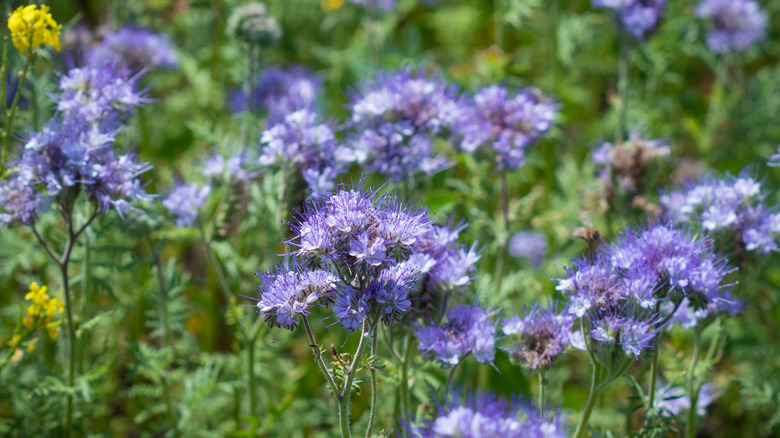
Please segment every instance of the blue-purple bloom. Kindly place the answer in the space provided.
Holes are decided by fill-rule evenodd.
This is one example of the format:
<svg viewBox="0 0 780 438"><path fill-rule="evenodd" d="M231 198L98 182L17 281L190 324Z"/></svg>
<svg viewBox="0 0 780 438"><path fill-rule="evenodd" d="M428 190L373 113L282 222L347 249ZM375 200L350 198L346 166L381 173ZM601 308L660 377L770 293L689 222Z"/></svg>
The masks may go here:
<svg viewBox="0 0 780 438"><path fill-rule="evenodd" d="M280 162L293 165L297 168L313 193L318 196L328 196L335 187L334 179L348 166L348 160L343 159L338 152L338 146L333 130L328 124L319 122L317 114L307 108L288 114L284 119L265 130L261 135L261 154L258 162L266 167Z"/></svg>
<svg viewBox="0 0 780 438"><path fill-rule="evenodd" d="M547 239L543 234L532 231L520 231L513 235L508 242L508 248L509 254L515 257L526 259L532 266L537 267L541 265L547 254L548 248Z"/></svg>
<svg viewBox="0 0 780 438"><path fill-rule="evenodd" d="M207 184L200 187L197 183L186 184L182 182L177 182L172 190L162 201L163 206L176 218L176 225L180 227L189 227L193 226L199 214L199 210L207 198L211 191L211 186Z"/></svg>
<svg viewBox="0 0 780 438"><path fill-rule="evenodd" d="M496 327L496 322L491 320L493 313L484 311L479 305L458 305L451 308L447 314L445 322L441 325L418 325L414 332L419 341L419 349L433 356L435 360L443 362L451 366L456 366L466 355L471 354L481 363L492 363L495 355Z"/></svg>
<svg viewBox="0 0 780 438"><path fill-rule="evenodd" d="M677 386L666 385L657 389L655 397L657 404L655 407L665 417L676 416L690 409L691 404L690 399L685 389ZM715 391L714 384L709 382L703 384L699 391L696 405L697 415L701 416L705 416L707 407L721 395L719 392Z"/></svg>
<svg viewBox="0 0 780 438"><path fill-rule="evenodd" d="M202 169L203 175L210 179L215 178L233 182L248 183L258 176L258 172L254 171L249 168L250 160L247 153L235 153L226 156L215 152L211 157L206 160Z"/></svg>
<svg viewBox="0 0 780 438"><path fill-rule="evenodd" d="M146 29L126 26L115 30L108 30L104 35L101 42L91 49L87 54L87 65L102 65L108 62L115 62L128 67L134 72L159 68L174 68L179 64L172 43L166 35L154 33Z"/></svg>
<svg viewBox="0 0 780 438"><path fill-rule="evenodd" d="M467 152L473 152L485 145L490 145L496 154L499 167L511 170L524 166L525 149L540 137L548 132L557 113L558 105L533 88L526 88L511 96L506 88L499 86L491 86L481 90L474 96L473 103L469 104L462 102L461 120L457 123L459 131L463 138L460 147Z"/></svg>
<svg viewBox="0 0 780 438"><path fill-rule="evenodd" d="M302 109L315 110L318 95L322 82L322 78L304 67L293 66L286 69L278 68L270 68L261 73L258 77L251 103L253 108L267 110L269 119L274 122L283 120L286 115ZM235 91L232 95L230 107L233 112L240 112L245 110L247 97L243 91Z"/></svg>
<svg viewBox="0 0 780 438"><path fill-rule="evenodd" d="M423 74L413 74L408 68L392 72L381 73L375 80L362 84L363 92L353 97L350 104L352 115L349 124L355 132L355 138L350 141L351 158L366 167L368 171L381 173L394 182L401 182L404 178L412 179L416 173L433 174L441 170L448 164L445 156L434 153L434 142L436 138L449 139L460 116L460 111L455 94L455 89L436 76L426 78Z"/></svg>
<svg viewBox="0 0 780 438"><path fill-rule="evenodd" d="M443 404L437 404L437 411L431 420L426 420L406 426L410 437L423 438L565 438L567 434L562 415L556 412L544 414L529 404L524 404L516 400L509 402L488 393L478 393L474 395L469 394L465 401L453 396ZM452 390L450 394L459 392Z"/></svg>
<svg viewBox="0 0 780 438"><path fill-rule="evenodd" d="M647 37L647 33L654 31L657 27L658 22L663 14L666 4L666 0L592 0L592 6L598 8L608 8L613 10L616 18L620 24L622 28L633 36L638 40L642 41Z"/></svg>
<svg viewBox="0 0 780 438"><path fill-rule="evenodd" d="M724 234L734 237L730 241L741 241L744 248L748 251L756 251L766 254L778 250L777 239L780 234L780 214L766 205L767 194L760 182L744 173L738 177L728 175L722 178L707 177L700 181L689 183L680 189L661 195L661 203L665 209L667 219L677 222L693 224L702 228L708 233L716 236Z"/></svg>
<svg viewBox="0 0 780 438"><path fill-rule="evenodd" d="M506 336L511 338L512 342L510 346L501 348L511 355L519 357L525 365L534 370L544 363L549 365L554 357L562 353L570 344L570 340L574 318L572 314L555 312L551 307L545 308L538 306L532 306L523 317L516 315L508 319L503 320L502 331Z"/></svg>
<svg viewBox="0 0 780 438"><path fill-rule="evenodd" d="M728 53L734 51L744 51L755 43L764 39L768 18L765 12L761 10L759 3L753 0L703 0L696 8L695 12L698 17L707 18L712 21L710 31L707 36L707 43L711 50L717 53Z"/></svg>

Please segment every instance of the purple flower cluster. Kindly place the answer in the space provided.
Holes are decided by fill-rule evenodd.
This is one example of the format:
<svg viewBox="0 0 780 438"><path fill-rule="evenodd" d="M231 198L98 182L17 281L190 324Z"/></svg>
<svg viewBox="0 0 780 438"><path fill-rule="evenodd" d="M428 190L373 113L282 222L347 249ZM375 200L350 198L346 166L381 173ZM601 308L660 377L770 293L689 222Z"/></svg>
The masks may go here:
<svg viewBox="0 0 780 438"><path fill-rule="evenodd" d="M463 138L460 147L467 152L473 152L485 145L490 145L496 153L499 167L511 170L524 166L525 149L540 137L548 132L557 113L558 105L533 88L526 88L511 96L506 88L499 86L492 86L481 90L475 95L471 104L463 104L464 108L461 112L461 118L458 124L459 131Z"/></svg>
<svg viewBox="0 0 780 438"><path fill-rule="evenodd" d="M608 8L614 11L616 18L624 29L638 40L642 41L646 38L647 33L655 30L666 6L666 0L592 0L592 6L598 8Z"/></svg>
<svg viewBox="0 0 780 438"><path fill-rule="evenodd" d="M453 397L444 404L439 406L433 419L424 421L420 424L414 424L407 427L409 436L424 438L564 438L567 434L562 415L555 413L545 415L530 405L522 404L517 401L509 402L485 392L474 395L469 394L465 401Z"/></svg>
<svg viewBox="0 0 780 438"><path fill-rule="evenodd" d="M87 55L87 65L102 65L109 62L113 62L128 67L134 72L151 69L162 68L174 68L179 64L174 51L173 45L166 35L157 34L145 29L126 26L115 30L108 30L104 35L101 42L90 49Z"/></svg>
<svg viewBox="0 0 780 438"><path fill-rule="evenodd" d="M776 240L780 233L780 214L766 206L767 193L762 187L760 182L744 173L739 177L727 176L722 178L708 177L698 182L690 183L681 188L661 196L661 203L666 210L667 219L677 222L696 224L712 235L724 234L734 237L731 241L741 241L746 251L757 251L767 254L778 249Z"/></svg>
<svg viewBox="0 0 780 438"><path fill-rule="evenodd" d="M368 171L384 173L392 182L400 182L405 178L412 179L415 173L434 174L449 164L443 155L434 155L434 140L438 138L448 139L456 125L461 113L455 94L455 90L437 76L427 78L420 74L414 74L407 68L390 73L381 73L374 81L363 84L363 92L353 97L350 104L352 115L349 123L356 133L356 137L350 142L352 159L365 166Z"/></svg>
<svg viewBox="0 0 780 438"><path fill-rule="evenodd" d="M287 69L277 68L267 69L258 76L251 103L253 108L268 110L268 118L274 122L283 120L287 114L304 109L314 110L316 106L318 95L322 82L322 78L303 67L294 66ZM242 91L235 91L232 95L230 107L233 112L240 112L245 110L247 95Z"/></svg>
<svg viewBox="0 0 780 438"><path fill-rule="evenodd" d="M711 240L704 238L697 238L676 227L666 224L660 224L622 233L614 245L603 247L596 256L577 259L556 287L568 297L568 313L587 320L590 327L590 337L602 345L619 345L627 353L639 356L642 350L652 348L655 337L661 325L673 317L685 298L693 310L708 307L713 311L731 310L736 304L724 283L725 276L732 271L723 260L713 254Z"/></svg>
<svg viewBox="0 0 780 438"><path fill-rule="evenodd" d="M328 124L319 122L317 114L308 109L302 109L289 114L281 121L270 127L261 134L261 153L259 160L260 165L268 166L280 162L292 165L299 169L304 179L315 195L320 196L328 196L335 187L334 179L348 166L348 161L342 158L333 130Z"/></svg>
<svg viewBox="0 0 780 438"><path fill-rule="evenodd" d="M682 387L667 385L657 389L654 399L658 402L655 408L665 417L676 416L690 409L691 403L686 391ZM707 407L721 395L714 389L714 383L705 383L700 387L696 405L697 415L701 416L705 416Z"/></svg>
<svg viewBox="0 0 780 438"><path fill-rule="evenodd" d="M515 257L526 259L532 266L537 267L541 265L547 254L548 248L547 238L543 234L531 231L520 231L512 236L508 243L508 248L509 254Z"/></svg>
<svg viewBox="0 0 780 438"><path fill-rule="evenodd" d="M753 0L704 0L695 8L696 15L702 18L706 18L712 20L711 29L707 36L707 43L711 50L717 53L726 53L734 51L744 51L755 43L765 39L765 31L768 21L766 13L761 10L759 3Z"/></svg>
<svg viewBox="0 0 780 438"><path fill-rule="evenodd" d="M5 210L0 216L2 223L33 224L40 213L47 211L53 197L61 205L71 205L82 189L92 203L104 211L113 206L121 213L127 210L131 202L145 199L147 195L138 177L150 168L147 164L136 162L133 154L118 154L114 149L115 133L134 111L135 107L146 102L137 88L136 77L131 77L126 69L107 64L102 66L71 69L60 81L59 92L53 95L59 111L40 131L33 133L25 145L19 158L9 166L14 170L9 177L0 182L0 202Z"/></svg>
<svg viewBox="0 0 780 438"><path fill-rule="evenodd" d="M210 179L220 179L224 181L242 183L248 183L260 174L247 168L250 162L248 155L244 153L237 153L227 156L215 153L206 161L202 171L203 175Z"/></svg>
<svg viewBox="0 0 780 438"><path fill-rule="evenodd" d="M177 182L172 190L162 201L162 205L171 212L176 219L176 225L180 227L189 227L193 226L198 216L199 210L207 198L211 191L211 186L207 184L200 187L197 183L188 184L181 182Z"/></svg>
<svg viewBox="0 0 780 438"><path fill-rule="evenodd" d="M479 305L458 305L452 307L447 314L445 323L441 325L418 325L414 332L419 342L418 348L432 356L436 360L455 367L466 356L470 353L481 363L492 363L495 356L496 322L491 320L492 313L484 311Z"/></svg>
<svg viewBox="0 0 780 438"><path fill-rule="evenodd" d="M473 243L470 247L458 242L459 233L466 228L466 224L462 223L455 226L450 225L446 226L434 225L422 239L422 250L410 258L410 263L414 263L416 267L421 273L426 274L426 284L430 290L450 291L458 287L464 286L471 282L472 278L470 274L476 270L475 264L481 257L480 252L477 248L477 242Z"/></svg>
<svg viewBox="0 0 780 438"><path fill-rule="evenodd" d="M534 370L544 363L549 365L553 357L563 353L570 343L574 315L555 312L554 309L534 306L522 318L516 315L509 319L504 320L502 324L502 332L513 340L513 345L508 347L501 347L511 355L519 357L530 369Z"/></svg>
<svg viewBox="0 0 780 438"><path fill-rule="evenodd" d="M379 196L372 190L362 191L360 187L352 188L341 185L335 193L325 198L313 198L309 200L299 218L292 226L293 237L287 242L298 248L291 253L298 274L321 271L332 272L338 277L332 299L334 316L348 332L364 328L366 323L373 324L379 321L389 325L397 322L412 309L408 291L418 282L421 272L411 259L422 250L432 226L428 212L402 203L394 196ZM268 321L269 316L279 317L279 310L288 305L295 309L304 309L318 301L319 295L312 297L307 295L305 302L301 302L303 295L293 295L295 288L272 289L266 281L258 288L262 295L260 302L265 303L261 309ZM285 275L284 271L292 268L286 267L276 272L276 276ZM293 323L280 324L287 328L294 328Z"/></svg>
<svg viewBox="0 0 780 438"><path fill-rule="evenodd" d="M669 156L671 149L667 142L661 139L651 140L642 139L637 131L631 131L628 141L614 144L606 142L593 151L592 158L597 171L608 192L614 192L613 181L625 190L635 193L641 190L647 168L655 161Z"/></svg>
<svg viewBox="0 0 780 438"><path fill-rule="evenodd" d="M129 69L109 61L91 66L72 69L59 79L59 92L53 96L62 117L62 123L70 128L81 129L96 126L103 132L108 133L118 127L135 113L135 108L147 102L143 95L143 91L138 89L138 75L132 75Z"/></svg>

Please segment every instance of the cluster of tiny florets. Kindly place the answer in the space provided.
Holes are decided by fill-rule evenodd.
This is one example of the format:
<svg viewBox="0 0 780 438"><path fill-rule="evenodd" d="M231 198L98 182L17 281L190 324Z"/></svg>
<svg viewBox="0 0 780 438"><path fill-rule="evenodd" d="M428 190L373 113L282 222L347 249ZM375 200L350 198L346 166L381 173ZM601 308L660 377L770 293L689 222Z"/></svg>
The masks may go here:
<svg viewBox="0 0 780 438"><path fill-rule="evenodd" d="M574 316L570 314L557 312L551 307L532 306L522 317L517 315L502 321L502 332L512 340L511 346L501 348L511 355L520 358L523 364L533 370L544 364L549 365L554 357L562 353L569 346Z"/></svg>
<svg viewBox="0 0 780 438"><path fill-rule="evenodd" d="M696 8L695 12L697 16L711 20L711 27L707 37L707 43L711 50L717 53L726 53L736 51L744 51L754 44L765 38L765 30L768 20L766 13L761 10L759 3L753 0L703 0Z"/></svg>
<svg viewBox="0 0 780 438"><path fill-rule="evenodd" d="M107 30L99 43L90 48L86 55L88 65L101 65L107 62L115 62L128 67L134 72L139 72L146 69L171 68L178 66L178 60L175 54L173 44L166 35L155 33L147 29L126 26L121 28Z"/></svg>
<svg viewBox="0 0 780 438"><path fill-rule="evenodd" d="M436 360L451 366L457 366L463 358L471 354L481 363L492 363L495 356L496 329L497 323L491 319L494 313L485 311L480 305L456 305L449 309L445 320L442 324L426 325L419 324L415 330L415 335L419 342L419 349L428 354Z"/></svg>
<svg viewBox="0 0 780 438"><path fill-rule="evenodd" d="M616 18L624 30L640 41L645 39L647 35L655 30L666 6L666 0L593 0L592 5L598 8L607 8L613 10Z"/></svg>

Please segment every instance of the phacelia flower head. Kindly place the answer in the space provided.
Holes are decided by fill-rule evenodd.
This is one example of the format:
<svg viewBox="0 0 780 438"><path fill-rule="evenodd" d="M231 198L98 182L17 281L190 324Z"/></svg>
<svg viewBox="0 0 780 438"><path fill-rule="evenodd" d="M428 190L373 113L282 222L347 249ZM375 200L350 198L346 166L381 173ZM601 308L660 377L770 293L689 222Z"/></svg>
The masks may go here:
<svg viewBox="0 0 780 438"><path fill-rule="evenodd" d="M383 173L394 182L413 177L415 173L433 174L443 169L448 163L443 155L435 155L433 145L435 138L449 138L460 116L454 88L450 87L441 79L435 76L426 78L423 74L413 74L408 68L396 71L381 73L375 80L362 84L363 91L352 98L351 105L352 115L349 123L357 135L351 140L352 158L370 171Z"/></svg>
<svg viewBox="0 0 780 438"><path fill-rule="evenodd" d="M264 321L272 327L280 327L291 330L298 326L300 316L310 314L309 308L317 304L329 307L334 303L337 289L338 277L326 270L320 269L308 269L293 261L280 264L270 272L257 272L260 283L257 290L262 294L256 305L260 313L264 315Z"/></svg>
<svg viewBox="0 0 780 438"><path fill-rule="evenodd" d="M613 10L618 21L623 29L640 41L644 40L647 36L647 34L655 30L666 6L666 0L592 0L593 7L602 8L608 8Z"/></svg>
<svg viewBox="0 0 780 438"><path fill-rule="evenodd" d="M711 29L707 36L707 43L711 50L717 53L726 53L734 51L744 51L755 43L765 39L765 30L768 20L766 13L761 10L759 3L753 0L704 0L697 6L695 11L697 16L711 20Z"/></svg>
<svg viewBox="0 0 780 438"><path fill-rule="evenodd" d="M228 155L215 153L205 161L202 171L203 175L210 179L214 178L235 183L248 183L258 176L259 173L251 169L249 155L241 152Z"/></svg>
<svg viewBox="0 0 780 438"><path fill-rule="evenodd" d="M691 405L690 399L685 389L678 386L666 385L657 389L655 399L657 403L656 409L663 415L667 417L680 415L682 413L689 410ZM703 384L699 391L696 406L696 413L700 416L705 416L707 407L721 395L714 388L714 384L709 382Z"/></svg>
<svg viewBox="0 0 780 438"><path fill-rule="evenodd" d="M666 217L672 221L691 224L701 228L715 237L726 235L727 239L716 239L725 242L741 241L744 249L748 251L756 251L767 254L778 249L777 238L780 234L780 214L766 205L767 192L762 188L761 182L744 173L738 177L729 175L723 178L707 177L700 181L689 183L680 189L661 195L661 203L666 211Z"/></svg>
<svg viewBox="0 0 780 438"><path fill-rule="evenodd" d="M555 412L544 414L529 404L523 404L516 400L509 402L488 393L471 394L464 400L455 395L441 404L437 405L437 410L432 419L409 425L407 429L409 436L424 438L565 438L567 434L562 414ZM452 390L450 394L459 392Z"/></svg>
<svg viewBox="0 0 780 438"><path fill-rule="evenodd" d="M669 156L670 152L670 147L665 140L643 140L637 131L632 131L628 141L615 144L605 142L593 152L593 161L597 171L601 174L606 190L610 194L614 193L613 180L620 188L633 193L641 192L645 174L649 166L654 162Z"/></svg>
<svg viewBox="0 0 780 438"><path fill-rule="evenodd" d="M328 124L319 122L317 114L309 109L302 109L286 115L283 120L273 125L261 133L261 153L258 162L262 165L268 166L281 162L291 164L298 168L312 191L319 196L327 196L335 187L333 179L347 167L348 161L343 159L337 151L338 147L333 130Z"/></svg>
<svg viewBox="0 0 780 438"><path fill-rule="evenodd" d="M466 355L471 354L481 363L492 363L495 356L496 322L491 319L492 313L484 310L478 305L458 305L451 308L447 314L445 322L441 325L418 325L415 331L415 335L419 341L418 349L430 355L436 360L455 367Z"/></svg>
<svg viewBox="0 0 780 438"><path fill-rule="evenodd" d="M302 109L315 110L318 95L323 79L302 66L293 66L286 69L278 68L270 68L261 73L258 78L250 104L252 108L267 110L269 119L273 122L282 121L288 114ZM235 91L232 95L232 100L230 106L233 112L245 111L247 97L243 91Z"/></svg>
<svg viewBox="0 0 780 438"><path fill-rule="evenodd" d="M508 243L508 248L509 254L515 257L526 259L533 267L540 267L547 254L548 248L547 239L543 234L532 231L520 231L512 236Z"/></svg>
<svg viewBox="0 0 780 438"><path fill-rule="evenodd" d="M133 72L139 72L145 69L172 68L178 66L178 60L175 54L173 45L167 35L155 33L147 29L125 26L118 29L106 31L100 43L91 48L87 54L87 65L99 66L109 62L115 62L127 67Z"/></svg>
<svg viewBox="0 0 780 438"><path fill-rule="evenodd" d="M278 41L281 36L282 31L276 19L268 15L265 4L257 2L251 2L234 10L228 20L226 28L227 34L241 41L251 44L255 44L262 47L272 45Z"/></svg>
<svg viewBox="0 0 780 438"><path fill-rule="evenodd" d="M558 106L535 89L526 87L512 96L506 88L499 86L491 86L479 91L475 96L471 105L465 105L458 127L462 136L461 149L467 152L472 152L485 145L490 145L497 155L497 162L500 167L511 170L524 166L525 149L543 135L548 132L556 115Z"/></svg>
<svg viewBox="0 0 780 438"><path fill-rule="evenodd" d="M211 191L211 185L206 185L200 186L196 183L187 184L182 182L177 182L172 190L162 201L163 206L176 218L176 225L180 227L189 227L193 226L199 214L199 210L207 198Z"/></svg>
<svg viewBox="0 0 780 438"><path fill-rule="evenodd" d="M532 306L523 317L516 315L502 322L502 332L512 339L511 346L501 347L511 355L519 357L523 364L533 370L545 363L549 365L554 357L562 353L570 344L570 339L574 318L571 314L555 312L552 308L545 308L537 306Z"/></svg>
<svg viewBox="0 0 780 438"><path fill-rule="evenodd" d="M26 54L30 48L36 49L43 44L51 45L57 51L61 50L60 35L61 26L55 21L49 12L49 7L45 5L38 6L34 5L20 6L9 16L8 25L14 47L22 54Z"/></svg>
<svg viewBox="0 0 780 438"><path fill-rule="evenodd" d="M148 101L143 97L144 91L138 89L137 76L132 76L129 70L114 63L109 60L102 64L72 69L60 78L59 87L59 92L53 96L58 109L66 123L87 126L97 126L102 132L108 132L116 129L134 113L137 107Z"/></svg>

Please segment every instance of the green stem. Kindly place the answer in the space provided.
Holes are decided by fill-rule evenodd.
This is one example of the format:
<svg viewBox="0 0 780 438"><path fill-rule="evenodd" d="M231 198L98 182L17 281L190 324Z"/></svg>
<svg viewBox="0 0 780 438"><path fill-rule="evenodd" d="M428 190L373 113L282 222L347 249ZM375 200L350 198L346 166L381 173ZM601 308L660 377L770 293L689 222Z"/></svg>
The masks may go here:
<svg viewBox="0 0 780 438"><path fill-rule="evenodd" d="M342 438L351 438L349 413L351 400L352 386L359 364L364 352L366 344L365 340L375 328L375 324L369 329L368 321L364 321L360 336L360 340L351 363L349 367L342 392L339 407L339 413Z"/></svg>
<svg viewBox="0 0 780 438"><path fill-rule="evenodd" d="M249 127L251 123L253 112L253 101L255 77L255 44L250 43L248 47L247 62L247 68L246 75L244 79L245 109L245 116L241 131L241 146L242 152L247 146Z"/></svg>
<svg viewBox="0 0 780 438"><path fill-rule="evenodd" d="M319 346L316 341L307 316L303 314L303 322L309 341L309 345L313 350L315 361L322 372L325 376L329 386L335 398L340 402L342 398L338 390L338 386L326 365L323 359Z"/></svg>
<svg viewBox="0 0 780 438"><path fill-rule="evenodd" d="M619 70L620 117L619 121L617 141L622 142L626 140L627 136L627 126L629 95L629 49L627 37L626 33L621 30L619 40L620 49Z"/></svg>
<svg viewBox="0 0 780 438"><path fill-rule="evenodd" d="M504 238L502 244L496 265L493 281L494 283L494 293L499 293L503 275L503 270L508 249L507 246L509 232L509 219L508 194L507 173L506 169L501 169L501 203L503 223L503 233L500 235Z"/></svg>
<svg viewBox="0 0 780 438"><path fill-rule="evenodd" d="M546 377L546 373L543 369L538 372L538 408L543 414L545 407L545 395Z"/></svg>
<svg viewBox="0 0 780 438"><path fill-rule="evenodd" d="M68 366L67 385L71 390L74 384L74 379L76 359L76 350L77 342L70 290L68 270L69 254L73 243L69 241L65 251L67 255L63 257L62 263L59 265L61 272L64 292L68 331L68 351L69 361ZM66 402L66 414L64 434L67 437L71 436L73 427L73 396L71 392L68 392Z"/></svg>
<svg viewBox="0 0 780 438"><path fill-rule="evenodd" d="M408 420L411 409L411 400L408 386L409 378L409 366L411 362L412 352L412 343L409 333L404 336L403 352L402 354L403 360L400 371L401 375L400 384L401 402L403 413L403 417Z"/></svg>
<svg viewBox="0 0 780 438"><path fill-rule="evenodd" d="M10 147L10 137L12 130L12 123L23 88L27 73L35 57L35 55L31 46L27 53L27 59L23 70L20 76L18 86L11 105L7 112L4 129L2 133L3 146L0 161L4 163L7 159L7 154ZM1 81L5 82L5 77L3 76ZM1 104L5 105L5 101Z"/></svg>
<svg viewBox="0 0 780 438"><path fill-rule="evenodd" d="M721 108L723 101L724 91L724 87L728 69L725 55L721 55L718 61L715 74L715 80L709 101L707 115L704 130L704 134L702 137L702 150L709 151L713 147L712 143L714 139L714 131L721 117Z"/></svg>
<svg viewBox="0 0 780 438"><path fill-rule="evenodd" d="M493 34L494 44L499 50L503 50L503 22L502 24L503 16L503 0L494 0L494 15L493 19L494 21L494 25Z"/></svg>
<svg viewBox="0 0 780 438"><path fill-rule="evenodd" d="M338 407L339 421L341 434L342 438L351 438L350 428L349 409L349 401L347 397L343 397L339 402Z"/></svg>
<svg viewBox="0 0 780 438"><path fill-rule="evenodd" d="M579 438L583 437L591 414L599 395L601 391L601 385L599 385L598 378L600 370L600 366L594 361L592 364L592 372L591 383L588 398L582 414L582 416L575 433L573 437L575 438Z"/></svg>
<svg viewBox="0 0 780 438"><path fill-rule="evenodd" d="M655 395L656 391L657 377L657 371L659 351L657 348L653 354L653 358L651 363L650 374L650 382L648 398L649 401L648 406L652 410L654 407Z"/></svg>
<svg viewBox="0 0 780 438"><path fill-rule="evenodd" d="M377 327L375 326L372 332L371 352L371 356L374 362L369 365L371 385L371 401L368 422L365 438L369 438L371 434L371 430L373 426L375 419L377 404L377 381L375 361L376 361L377 339Z"/></svg>
<svg viewBox="0 0 780 438"><path fill-rule="evenodd" d="M698 329L694 329L694 341L693 352L690 365L688 371L687 379L688 393L690 401L686 429L686 437L690 438L694 438L696 434L696 415L697 411L696 407L698 399L699 388L696 382L695 372L698 361L700 346L700 333Z"/></svg>
<svg viewBox="0 0 780 438"><path fill-rule="evenodd" d="M253 417L257 415L256 396L256 379L254 367L255 357L255 350L258 330L256 331L251 338L248 339L247 346L247 368L248 378L249 394L250 416Z"/></svg>

